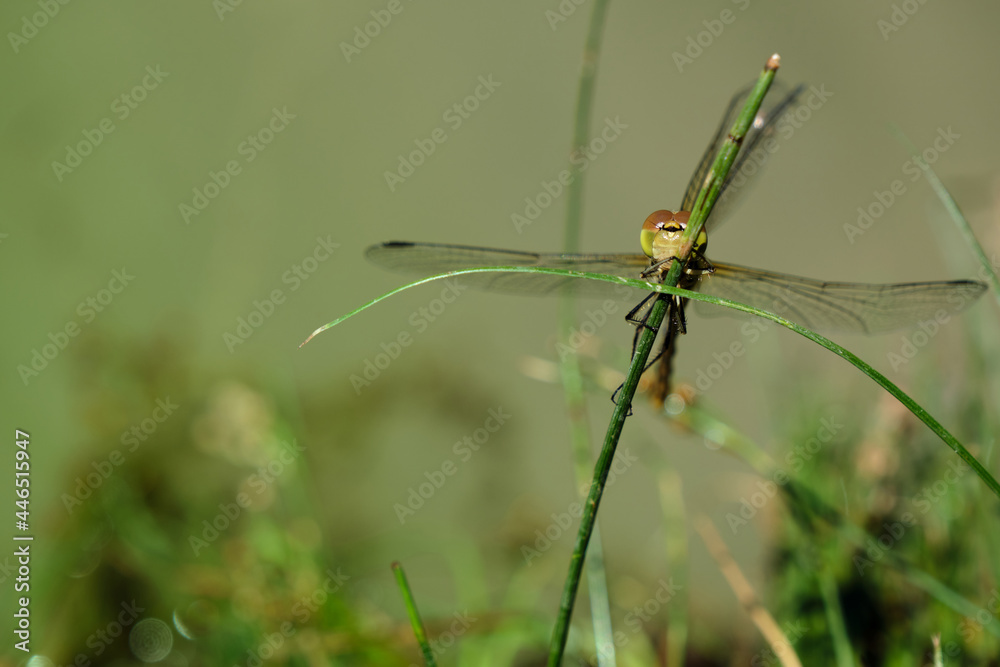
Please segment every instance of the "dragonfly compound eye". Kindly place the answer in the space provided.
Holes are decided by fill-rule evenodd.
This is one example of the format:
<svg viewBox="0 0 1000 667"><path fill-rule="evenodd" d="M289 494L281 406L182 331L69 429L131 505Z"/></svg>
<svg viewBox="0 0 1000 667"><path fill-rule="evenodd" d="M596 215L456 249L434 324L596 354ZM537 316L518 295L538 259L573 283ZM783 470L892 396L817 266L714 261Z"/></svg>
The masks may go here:
<svg viewBox="0 0 1000 667"><path fill-rule="evenodd" d="M641 246L645 254L651 258L653 255L653 241L657 234L663 230L670 232L676 233L678 229L683 230L683 225L676 227L681 222L676 219L676 215L672 212L668 210L658 210L649 215L644 222L642 228L640 235Z"/></svg>

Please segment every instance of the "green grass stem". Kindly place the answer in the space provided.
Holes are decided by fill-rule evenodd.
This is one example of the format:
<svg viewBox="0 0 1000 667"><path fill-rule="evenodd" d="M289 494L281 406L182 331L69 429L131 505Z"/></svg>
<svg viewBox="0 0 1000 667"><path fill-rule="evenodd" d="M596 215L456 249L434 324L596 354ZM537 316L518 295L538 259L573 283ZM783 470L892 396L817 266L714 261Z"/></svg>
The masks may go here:
<svg viewBox="0 0 1000 667"><path fill-rule="evenodd" d="M399 562L393 562L391 566L403 598L414 634L422 653L427 667L436 667L433 652L428 642L425 629L402 566Z"/></svg>

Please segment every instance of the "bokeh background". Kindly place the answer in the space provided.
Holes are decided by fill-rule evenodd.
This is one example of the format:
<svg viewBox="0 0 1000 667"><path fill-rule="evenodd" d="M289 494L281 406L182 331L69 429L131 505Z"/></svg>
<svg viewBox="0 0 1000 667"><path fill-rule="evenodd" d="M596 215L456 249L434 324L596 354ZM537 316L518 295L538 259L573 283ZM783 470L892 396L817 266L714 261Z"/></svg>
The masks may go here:
<svg viewBox="0 0 1000 667"><path fill-rule="evenodd" d="M521 551L577 499L563 395L555 377L555 302L465 291L439 311L440 284L406 291L298 348L310 331L402 282L363 261L364 247L388 239L450 242L529 250L561 248L565 195L520 230L511 220L566 167L589 3L338 2L88 3L19 0L0 7L3 31L0 262L5 323L2 365L4 480L13 480L15 427L31 434L32 653L56 663L126 664L143 656L173 664L245 664L288 619L293 628L271 659L290 664L408 664L417 658L388 564L403 561L435 637L465 611L478 619L442 660L536 663L547 641L572 541L568 533L527 565ZM674 207L731 93L754 78L771 52L782 54L781 80L820 86L831 95L783 144L752 193L710 245L712 258L833 280L904 281L974 277L977 269L928 186L904 170L908 156L888 128L894 122L922 150L943 133L955 136L933 165L958 198L989 253L999 248L997 4L982 2L660 2L611 3L605 28L594 102L594 134L611 118L625 128L588 166L581 246L588 251L636 252L640 222L654 209ZM755 474L700 435L673 425L641 402L621 444L635 458L605 497L603 533L615 624L627 632L626 614L672 576L683 585L693 656L707 665L746 661L764 646L690 525L690 568L682 580L665 565L660 483L665 466L675 473L684 517L705 514L717 524L763 599L777 575L773 556L783 510L772 502L744 530L727 531L726 516L757 490ZM739 320L692 318L679 357L679 377L693 382L735 340L748 348L699 399L778 458L815 435L823 418L846 423L834 441L846 451L880 429L904 436L881 450L877 474L830 450L808 467L828 484L826 499L849 515L921 491L921 477L897 472L915 459L944 466L952 455L857 371L793 334L769 328L750 344ZM982 377L997 366L995 356L970 357L968 346L995 331L996 303L983 298L964 319L955 318L903 365L889 362L913 334L841 340L905 387L959 436L988 451L991 395ZM612 407L601 378L625 368L632 333L621 305L585 346L595 378L588 420L600 435ZM439 127L446 138L405 181L389 187L385 175ZM906 188L863 235L844 232L898 178ZM667 606L643 622L632 660L654 661ZM398 506L451 461L456 471L401 522ZM403 331L413 339L368 385L356 380ZM493 410L508 415L478 450L459 455L454 443L481 435ZM140 608L118 638L96 639L133 599ZM451 112L484 81L495 87L460 123ZM167 652L159 625L130 642L125 636L144 618L163 620L174 643ZM942 578L985 606L990 577L959 583ZM11 624L14 574L4 568L0 615ZM366 43L356 35L390 6L399 11ZM206 529L242 495L248 501L215 537ZM27 657L6 642L0 662L18 664ZM946 616L939 630L954 635L960 616ZM968 567L989 569L978 544ZM581 600L576 617L585 638L587 605ZM912 648L915 657L928 648L930 628Z"/></svg>

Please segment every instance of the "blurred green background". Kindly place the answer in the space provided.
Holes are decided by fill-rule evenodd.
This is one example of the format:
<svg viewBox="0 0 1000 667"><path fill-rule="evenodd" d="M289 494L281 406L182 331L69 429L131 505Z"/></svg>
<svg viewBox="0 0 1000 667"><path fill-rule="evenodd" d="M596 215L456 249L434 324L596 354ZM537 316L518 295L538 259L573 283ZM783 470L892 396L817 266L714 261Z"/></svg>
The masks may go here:
<svg viewBox="0 0 1000 667"><path fill-rule="evenodd" d="M8 43L3 56L0 258L6 324L3 349L4 479L13 479L15 427L32 435L33 651L62 665L82 654L96 664L124 664L141 654L124 640L87 642L132 599L176 634L168 664L248 664L247 652L290 617L298 629L273 658L291 664L406 664L417 659L388 564L402 560L434 634L465 609L478 618L471 637L511 636L509 654L534 665L548 637L572 541L568 535L526 567L520 550L576 499L563 396L557 383L537 381L555 359L555 303L468 291L431 318L418 314L442 294L439 284L407 291L297 349L312 330L402 282L363 261L364 247L389 239L449 242L529 250L559 250L566 199L563 195L520 231L511 221L566 166L589 4L558 3L352 2L79 3L5 2L0 17ZM725 1L714 3L612 2L606 24L593 112L595 136L608 118L626 127L587 168L582 249L637 252L639 225L653 209L674 207L731 93L755 77L771 52L782 54L781 81L815 84L832 95L783 145L749 198L710 246L713 258L821 278L883 282L975 277L976 268L925 182L903 171L907 156L887 127L894 122L923 150L943 132L958 135L933 165L960 201L989 253L1000 247L996 67L998 5L984 2L805 2ZM848 455L811 472L830 484L827 502L870 518L878 484L893 483L893 496L914 496L925 482L899 471L910 459L950 461L950 453L860 374L789 332L768 328L701 399L780 459L828 417L848 423L836 440L846 448L881 428L906 435L876 481ZM672 574L664 564L658 472L667 463L680 475L688 517L702 512L714 520L763 596L772 578L779 506L733 535L724 524L758 480L744 465L666 421L640 402L621 443L637 460L605 497L603 531L616 624ZM985 447L997 395L972 382L997 367L990 344L971 362L966 318L951 324L907 364L891 365L907 334L845 341L972 444ZM763 645L694 532L685 590L695 654L708 665L748 659ZM691 381L735 340L746 341L740 320L693 318L679 358L678 377ZM632 336L623 305L590 343L609 372L624 369ZM402 524L396 507L450 459L458 471ZM439 127L446 138L404 182L388 187L385 175ZM861 237L844 230L898 178L906 189ZM242 492L253 501L203 550L190 542ZM368 386L353 382L402 331L413 340ZM465 460L452 445L486 426L491 409L510 416ZM289 611L339 570L349 578L302 619ZM593 394L589 419L601 434L612 406L603 387ZM942 578L981 605L990 597L978 581ZM452 113L486 79L493 91L463 118ZM5 568L0 616L11 619L13 574ZM983 298L968 319L992 323L996 304ZM374 16L392 19L365 43L356 36ZM78 481L109 467L115 467L82 499ZM0 663L15 664L26 657L6 643ZM472 658L456 650L441 657L447 665ZM654 631L668 615L662 610L643 626Z"/></svg>

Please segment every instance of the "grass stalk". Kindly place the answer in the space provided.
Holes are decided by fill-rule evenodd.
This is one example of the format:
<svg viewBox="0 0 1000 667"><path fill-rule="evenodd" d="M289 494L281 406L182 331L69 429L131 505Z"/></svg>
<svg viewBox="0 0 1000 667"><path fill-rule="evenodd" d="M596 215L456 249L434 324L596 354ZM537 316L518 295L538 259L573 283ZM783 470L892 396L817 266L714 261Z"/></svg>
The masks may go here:
<svg viewBox="0 0 1000 667"><path fill-rule="evenodd" d="M436 667L433 652L428 642L425 629L417 608L416 603L401 564L394 561L391 566L404 601L414 634L422 653L427 667Z"/></svg>
<svg viewBox="0 0 1000 667"><path fill-rule="evenodd" d="M583 513L561 599L559 611L551 639L548 665L552 667L560 665L565 649L573 609L587 549L592 533L604 487L626 419L631 410L631 403L661 323L667 310L669 297L661 295L652 303L646 323L642 329L630 367L612 414ZM681 240L679 255L673 262L663 282L666 286L675 287L687 262L695 240L699 235L738 153L740 145L758 110L779 66L779 57L775 55L768 60L762 73L743 110L731 131L726 146L721 150L700 191L686 229Z"/></svg>
<svg viewBox="0 0 1000 667"><path fill-rule="evenodd" d="M830 568L824 565L818 575L818 582L828 626L834 651L835 663L838 667L854 667L854 660L841 606L835 577Z"/></svg>
<svg viewBox="0 0 1000 667"><path fill-rule="evenodd" d="M570 437L574 458L575 488L580 488L587 479L592 465L591 438L582 373L576 353L569 341L576 322L576 300L572 294L563 294L559 301L559 333L560 347L559 364L570 429ZM609 0L595 0L591 12L588 33L584 48L579 79L570 152L587 143L591 119L601 41ZM615 651L609 598L599 526L595 526L594 541L591 551L591 558L587 563L587 577L592 623L599 667L615 665ZM570 253L578 252L582 217L585 173L571 162L572 179L567 187L567 203L564 230L563 252Z"/></svg>
<svg viewBox="0 0 1000 667"><path fill-rule="evenodd" d="M695 520L695 527L733 592L751 620L783 667L803 667L794 648L794 644L781 628L771 613L763 604L753 587L732 556L713 523L704 515L699 515Z"/></svg>

